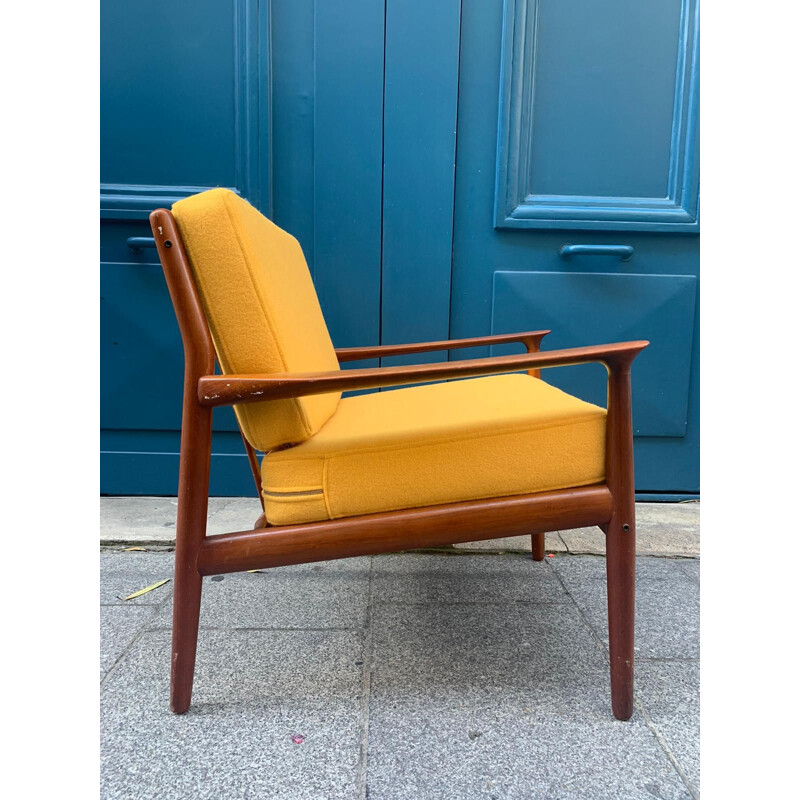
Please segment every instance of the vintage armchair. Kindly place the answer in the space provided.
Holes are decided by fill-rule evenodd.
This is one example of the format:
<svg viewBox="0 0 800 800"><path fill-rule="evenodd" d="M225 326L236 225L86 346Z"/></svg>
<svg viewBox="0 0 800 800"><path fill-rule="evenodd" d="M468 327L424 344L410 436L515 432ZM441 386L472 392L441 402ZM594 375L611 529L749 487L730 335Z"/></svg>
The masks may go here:
<svg viewBox="0 0 800 800"><path fill-rule="evenodd" d="M176 538L170 709L185 713L191 702L203 576L531 533L534 560L543 560L546 531L597 525L606 533L606 543L612 709L617 719L630 719L633 705L635 534L630 372L634 357L649 343L642 341L540 352L544 331L416 344L334 350L299 243L231 191L215 188L153 212L149 218L184 343L185 369ZM233 405L264 510L252 530L206 536L213 408ZM608 372L608 411L570 396L540 379L540 369L593 362L604 363ZM525 354L417 365L340 370L339 363L355 360L508 343L524 343ZM342 391L403 385L407 388L342 398ZM255 451L265 451L260 468ZM215 376L215 358L223 373Z"/></svg>

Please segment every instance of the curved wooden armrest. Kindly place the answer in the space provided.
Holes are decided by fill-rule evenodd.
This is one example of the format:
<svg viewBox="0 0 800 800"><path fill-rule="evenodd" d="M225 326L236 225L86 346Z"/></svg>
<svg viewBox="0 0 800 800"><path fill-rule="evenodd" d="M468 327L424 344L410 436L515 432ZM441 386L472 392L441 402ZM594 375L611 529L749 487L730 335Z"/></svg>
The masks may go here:
<svg viewBox="0 0 800 800"><path fill-rule="evenodd" d="M340 348L335 351L340 363L371 358L377 358L410 354L438 351L521 342L526 345L526 349L530 352L538 349L543 338L552 331L549 330L525 332L430 342L348 348Z"/></svg>
<svg viewBox="0 0 800 800"><path fill-rule="evenodd" d="M514 372L532 368L544 368L596 362L603 363L611 371L628 368L637 354L648 345L647 340L543 352L536 352L515 355L427 364L311 373L291 373L260 375L207 375L198 380L198 399L201 405L210 407L296 397L340 391L374 388Z"/></svg>

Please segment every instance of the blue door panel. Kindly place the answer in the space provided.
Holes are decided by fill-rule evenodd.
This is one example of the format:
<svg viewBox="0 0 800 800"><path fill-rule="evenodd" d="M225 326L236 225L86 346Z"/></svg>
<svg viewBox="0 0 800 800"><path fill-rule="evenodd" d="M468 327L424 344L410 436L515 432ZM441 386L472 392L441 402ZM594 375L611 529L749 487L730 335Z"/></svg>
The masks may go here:
<svg viewBox="0 0 800 800"><path fill-rule="evenodd" d="M634 433L638 436L686 436L697 280L694 276L646 275L582 273L495 272L492 333L505 333L537 327L553 329L546 341L547 350L603 343L644 339L651 340L651 346L637 357L634 367L635 391L633 409ZM543 375L547 381L569 393L602 406L606 404L606 372L602 365L550 369Z"/></svg>
<svg viewBox="0 0 800 800"><path fill-rule="evenodd" d="M381 323L381 341L386 344L448 339L454 190L459 56L460 0L445 0L432 4L426 0L391 0L387 3L386 52ZM441 360L446 354L436 353L383 359L384 365Z"/></svg>
<svg viewBox="0 0 800 800"><path fill-rule="evenodd" d="M654 4L628 0L505 0L502 42L497 156L495 225L499 228L695 232L698 224L697 1L693 0L666 0Z"/></svg>
<svg viewBox="0 0 800 800"><path fill-rule="evenodd" d="M115 451L104 451L101 470L102 494L116 495L173 496L178 493L179 449L170 452L136 451L125 452ZM212 451L209 490L210 496L255 496L256 492L246 456L239 454L228 454Z"/></svg>
<svg viewBox="0 0 800 800"><path fill-rule="evenodd" d="M235 186L236 175L234 146L235 80L235 8L244 4L234 0L138 0L134 2L103 2L101 19L101 172L105 184L226 186Z"/></svg>
<svg viewBox="0 0 800 800"><path fill-rule="evenodd" d="M698 276L696 121L696 3L691 0L632 6L625 0L598 5L581 0L561 4L545 0L508 0L504 5L463 0L462 15L451 305L451 337L552 327L544 349L644 337L653 343L634 365L636 484L638 492L692 494L699 491ZM545 378L593 401L605 404L603 368L588 366L578 370L547 370ZM635 255L628 263L606 256L577 256L567 262L558 256L564 244L632 245ZM641 96L645 85L653 91L638 121L629 101ZM645 53L635 41L621 45L616 36L637 37L649 44ZM616 194L635 192L662 195L637 199ZM459 351L452 358L472 358L480 353ZM665 131L669 142L669 162L665 174ZM518 204L524 206L518 217L506 224ZM559 94L544 104L547 93L556 86ZM665 103L671 84L674 104ZM556 192L558 199L533 192ZM526 118L526 97L533 111ZM574 56L567 64L561 52ZM595 137L605 144L598 152Z"/></svg>
<svg viewBox="0 0 800 800"><path fill-rule="evenodd" d="M315 0L284 0L271 3L271 86L272 124L271 130L273 221L296 237L300 243L313 277L315 272L314 251L315 144L314 129L315 107Z"/></svg>
<svg viewBox="0 0 800 800"><path fill-rule="evenodd" d="M130 264L109 262L101 264L101 362L103 366L101 397L101 428L106 429L158 429L175 430L180 429L183 357L177 328L160 264Z"/></svg>
<svg viewBox="0 0 800 800"><path fill-rule="evenodd" d="M180 430L181 402L183 387L183 352L178 328L160 264L101 263L101 362L104 366L101 390L101 428L105 430ZM229 408L214 414L215 430L238 431L234 414Z"/></svg>
<svg viewBox="0 0 800 800"><path fill-rule="evenodd" d="M314 192L311 200L314 216L314 281L331 335L337 348L379 343L380 339L380 296L384 30L384 4L365 0L344 0L334 3L317 3L315 21Z"/></svg>
<svg viewBox="0 0 800 800"><path fill-rule="evenodd" d="M538 29L531 157L529 167L531 192L540 195L666 197L669 165L681 0L663 0L657 3L643 3L639 0L616 0L611 3L597 3L584 0L540 0L536 4Z"/></svg>

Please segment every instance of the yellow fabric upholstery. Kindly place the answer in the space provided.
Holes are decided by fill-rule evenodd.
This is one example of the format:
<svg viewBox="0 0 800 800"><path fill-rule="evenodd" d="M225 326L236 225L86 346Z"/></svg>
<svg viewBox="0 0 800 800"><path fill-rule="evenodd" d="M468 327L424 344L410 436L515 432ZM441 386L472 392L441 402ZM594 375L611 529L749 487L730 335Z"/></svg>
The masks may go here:
<svg viewBox="0 0 800 800"><path fill-rule="evenodd" d="M188 255L223 373L264 373L338 370L338 363L300 245L296 239L273 224L249 204L229 190L213 189L177 202L172 209ZM341 396L340 392L243 406L234 409L247 440L257 449L266 450L283 444L301 442L314 435L335 412Z"/></svg>
<svg viewBox="0 0 800 800"><path fill-rule="evenodd" d="M295 447L267 454L261 464L267 520L275 526L468 500L532 493L591 484L605 480L605 410L573 397L529 375L511 374L399 389L342 399L335 413L314 437Z"/></svg>

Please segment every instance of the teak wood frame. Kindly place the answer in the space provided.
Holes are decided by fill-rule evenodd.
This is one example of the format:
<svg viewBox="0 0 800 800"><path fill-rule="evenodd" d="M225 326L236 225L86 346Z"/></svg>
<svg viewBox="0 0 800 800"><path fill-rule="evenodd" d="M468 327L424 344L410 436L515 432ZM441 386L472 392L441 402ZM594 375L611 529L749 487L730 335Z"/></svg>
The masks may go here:
<svg viewBox="0 0 800 800"><path fill-rule="evenodd" d="M370 358L522 341L526 354L419 365L349 370L321 373L214 376L215 351L180 234L170 210L157 209L149 219L182 336L185 366L176 537L170 706L178 714L190 707L194 672L203 576L531 533L534 560L544 559L544 532L597 525L606 533L606 550L612 710L617 719L629 720L633 709L635 526L630 370L634 357L649 343L641 341L545 352L538 352L545 331L416 344L342 349L336 351L340 362ZM270 527L262 514L253 530L206 536L213 407L340 391L521 371L537 375L540 368L602 362L609 372L605 483L549 492L456 503L319 522ZM245 442L256 485L260 485L258 465L253 449Z"/></svg>

